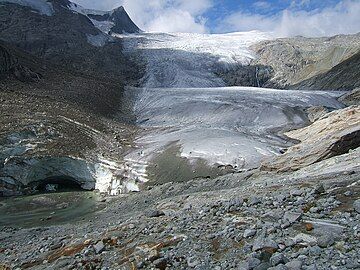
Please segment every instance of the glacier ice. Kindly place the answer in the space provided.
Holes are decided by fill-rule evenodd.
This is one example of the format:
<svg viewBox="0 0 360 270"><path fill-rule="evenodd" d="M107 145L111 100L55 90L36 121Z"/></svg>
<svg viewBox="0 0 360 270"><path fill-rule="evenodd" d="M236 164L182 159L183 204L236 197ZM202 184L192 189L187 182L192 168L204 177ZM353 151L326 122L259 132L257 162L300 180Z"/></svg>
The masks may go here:
<svg viewBox="0 0 360 270"><path fill-rule="evenodd" d="M225 86L225 84L221 79L214 75L214 71L222 65L224 69L231 65L248 65L256 56L249 47L254 44L260 41L272 38L271 34L255 31L226 34L218 34L214 35L206 34L180 33L145 33L121 35L114 35L124 40L125 52L132 54L138 57L140 62L146 61L146 73L142 81L143 87L165 87L178 88L201 87L216 87Z"/></svg>
<svg viewBox="0 0 360 270"><path fill-rule="evenodd" d="M261 41L272 38L271 34L252 31L253 32L216 35L209 35L178 33L144 33L128 35L117 35L124 40L124 51L141 61L145 60L146 71L142 80L142 88L128 88L129 96L134 96L134 112L138 124L142 129L135 140L137 148L125 157L131 176L141 182L148 181L147 167L155 161L157 156L164 152L175 144L180 150L179 155L194 165L196 160L205 160L209 166L229 165L238 170L249 169L259 166L262 160L278 154L283 149L293 144L288 139L281 135L284 130L305 125L308 120L305 110L311 106L324 106L334 109L344 106L335 99L340 93L334 92L281 90L245 87L224 87L223 81L215 76L214 70L220 66L227 69L227 65L248 65L256 56L249 46Z"/></svg>
<svg viewBox="0 0 360 270"><path fill-rule="evenodd" d="M138 137L137 142L139 150L132 154L131 158L140 160L145 163L151 161L157 153L161 152L172 143L180 144L181 156L191 159L205 159L210 164L230 165L239 169L246 169L257 167L262 159L279 153L280 149L289 146L289 141L278 133L289 127L294 127L306 124L307 118L304 109L310 106L324 105L330 108L342 108L341 104L331 95L326 92L279 90L243 87L226 87L222 88L193 88L183 89L163 88L129 89L129 91L139 91L135 104L134 110L139 125L144 128L142 135Z"/></svg>

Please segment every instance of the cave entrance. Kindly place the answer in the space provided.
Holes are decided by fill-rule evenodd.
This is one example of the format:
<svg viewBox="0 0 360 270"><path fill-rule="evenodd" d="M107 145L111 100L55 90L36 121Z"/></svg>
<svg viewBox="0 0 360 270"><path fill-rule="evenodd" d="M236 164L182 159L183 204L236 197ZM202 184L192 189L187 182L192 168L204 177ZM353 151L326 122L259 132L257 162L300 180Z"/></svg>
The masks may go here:
<svg viewBox="0 0 360 270"><path fill-rule="evenodd" d="M65 176L59 176L57 177L51 177L38 181L35 187L36 190L42 193L66 192L79 191L84 191L84 190L81 186L77 181L77 180L71 177Z"/></svg>

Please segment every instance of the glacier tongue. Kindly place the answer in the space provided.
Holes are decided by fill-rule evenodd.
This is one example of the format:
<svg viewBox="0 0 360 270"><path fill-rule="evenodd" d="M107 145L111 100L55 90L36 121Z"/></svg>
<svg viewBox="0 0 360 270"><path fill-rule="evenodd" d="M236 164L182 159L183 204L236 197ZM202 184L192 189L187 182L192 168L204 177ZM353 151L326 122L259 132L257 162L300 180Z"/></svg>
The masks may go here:
<svg viewBox="0 0 360 270"><path fill-rule="evenodd" d="M161 153L168 149L173 143L180 147L180 156L191 161L201 159L206 160L209 166L229 165L238 170L255 168L264 159L280 153L280 149L291 145L286 138L278 135L280 131L289 127L302 126L308 120L303 108L311 106L323 105L332 108L341 108L342 106L333 96L325 92L295 91L239 87L225 88L195 88L181 89L165 88L129 89L129 91L139 91L134 109L138 123L144 130L137 140L138 150L130 153L127 159L144 164L149 164ZM143 182L146 176L139 180Z"/></svg>
<svg viewBox="0 0 360 270"><path fill-rule="evenodd" d="M335 109L343 106L336 99L337 93L310 91L296 91L242 87L224 87L224 82L214 75L214 70L221 65L225 68L232 65L247 65L256 56L249 47L259 41L271 38L271 35L253 31L254 32L218 35L146 33L131 35L122 35L126 52L140 61L146 61L146 71L142 81L142 88L128 88L129 93L135 94L134 111L138 125L143 129L136 139L137 149L126 156L132 175L140 182L148 181L150 168L162 165L158 163L159 156L165 156L161 160L167 164L162 166L167 169L171 158L167 152L175 145L178 152L171 154L187 160L193 173L197 170L195 166L199 160L204 161L210 169L229 165L236 170L249 169L259 166L261 160L280 153L280 150L293 144L286 138L279 135L282 130L303 125L308 121L305 108L320 105ZM176 181L170 173L168 181ZM174 168L180 171L180 165ZM198 176L192 173L191 177Z"/></svg>

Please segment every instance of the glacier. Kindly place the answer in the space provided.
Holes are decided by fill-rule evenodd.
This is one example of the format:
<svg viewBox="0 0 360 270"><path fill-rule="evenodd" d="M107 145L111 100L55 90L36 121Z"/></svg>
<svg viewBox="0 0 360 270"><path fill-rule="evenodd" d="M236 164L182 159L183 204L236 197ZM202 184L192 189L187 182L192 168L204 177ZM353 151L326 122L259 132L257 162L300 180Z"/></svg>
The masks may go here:
<svg viewBox="0 0 360 270"><path fill-rule="evenodd" d="M141 83L143 87L155 87L180 88L203 87L218 87L225 86L225 83L213 73L220 67L225 68L235 64L244 65L249 64L251 60L256 57L255 53L251 51L250 46L258 42L272 38L271 33L264 33L256 31L226 34L204 34L182 33L145 33L126 35L114 34L124 40L124 51L131 54L140 62L146 61L146 71L143 79Z"/></svg>
<svg viewBox="0 0 360 270"><path fill-rule="evenodd" d="M127 35L116 35L124 40L124 51L142 64L145 59L145 73L139 88L131 87L127 89L128 95L133 97L133 111L140 130L135 140L136 148L125 156L130 178L135 178L137 183L149 182L149 167L159 166L156 159L175 145L178 152L172 154L186 160L195 173L197 161L202 160L207 166L216 168L227 166L237 171L247 170L258 167L263 160L279 154L294 143L281 134L285 131L306 125L309 121L305 110L312 106L324 106L330 109L342 108L343 106L336 98L342 94L337 92L286 90L269 89L248 87L226 87L223 81L215 75L214 71L218 68L226 68L232 65L247 65L257 56L251 49L251 45L261 41L273 38L271 33L252 32L213 35L181 33L143 33Z"/></svg>

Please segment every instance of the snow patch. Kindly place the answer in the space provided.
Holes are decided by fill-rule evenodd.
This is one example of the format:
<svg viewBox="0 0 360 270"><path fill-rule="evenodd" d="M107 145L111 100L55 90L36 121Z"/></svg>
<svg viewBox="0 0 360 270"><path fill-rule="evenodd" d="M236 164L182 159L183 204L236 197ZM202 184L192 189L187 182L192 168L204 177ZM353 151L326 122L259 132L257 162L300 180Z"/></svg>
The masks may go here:
<svg viewBox="0 0 360 270"><path fill-rule="evenodd" d="M85 15L91 14L95 15L99 15L101 16L106 14L110 12L106 11L104 11L89 9L87 9L78 4L72 3L71 3L69 7L69 9L77 13L79 13Z"/></svg>
<svg viewBox="0 0 360 270"><path fill-rule="evenodd" d="M110 12L104 11L103 11L88 9L83 8L82 6L74 3L71 3L69 7L69 9L76 13L78 13L87 16L91 21L94 25L96 27L101 31L106 34L110 34L108 33L110 32L112 27L115 25L113 22L109 21L98 21L89 17L88 15L90 14L93 15L97 15L102 16L109 13Z"/></svg>
<svg viewBox="0 0 360 270"><path fill-rule="evenodd" d="M110 21L99 21L92 19L90 19L94 25L96 27L101 31L106 34L109 34L111 30L115 25L115 23Z"/></svg>

